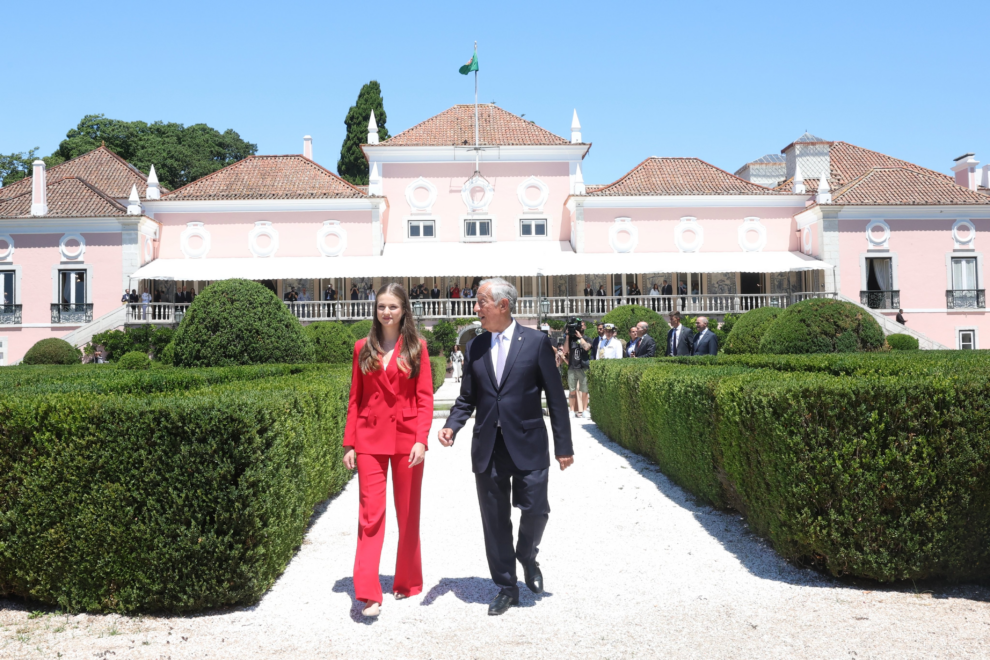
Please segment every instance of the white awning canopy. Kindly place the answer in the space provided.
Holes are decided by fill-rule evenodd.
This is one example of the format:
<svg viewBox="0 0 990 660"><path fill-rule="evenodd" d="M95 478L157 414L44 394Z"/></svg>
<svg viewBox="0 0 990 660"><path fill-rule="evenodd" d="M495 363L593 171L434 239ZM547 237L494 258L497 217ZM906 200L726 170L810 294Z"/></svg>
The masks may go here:
<svg viewBox="0 0 990 660"><path fill-rule="evenodd" d="M239 278L254 280L299 278L320 279L356 277L400 277L573 275L577 274L694 272L779 272L832 269L832 265L796 252L604 253L574 253L568 242L535 240L485 243L387 243L383 256L159 259L139 268L131 277L135 279L206 281Z"/></svg>

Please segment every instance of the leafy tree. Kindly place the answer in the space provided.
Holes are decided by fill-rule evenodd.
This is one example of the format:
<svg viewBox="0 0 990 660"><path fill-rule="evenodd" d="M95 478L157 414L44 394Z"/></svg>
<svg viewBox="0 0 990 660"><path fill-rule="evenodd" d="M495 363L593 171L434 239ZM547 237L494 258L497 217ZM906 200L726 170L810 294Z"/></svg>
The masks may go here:
<svg viewBox="0 0 990 660"><path fill-rule="evenodd" d="M378 131L379 140L384 141L390 137L386 125L387 116L385 112L379 83L373 80L363 86L360 91L355 105L351 106L344 121L347 129L337 166L338 173L342 178L356 185L367 185L369 179L368 164L359 146L367 142L368 124L372 110L374 110Z"/></svg>
<svg viewBox="0 0 990 660"><path fill-rule="evenodd" d="M0 181L4 186L9 185L31 174L33 161L37 159L38 146L28 151L8 154L0 154ZM46 167L50 168L64 161L60 156L50 156L41 158L46 163Z"/></svg>
<svg viewBox="0 0 990 660"><path fill-rule="evenodd" d="M74 129L70 130L53 156L66 160L82 155L104 144L110 150L145 172L154 164L160 181L168 188L176 189L257 152L257 145L244 141L237 132L228 129L222 133L204 124L186 126L178 123L157 121L150 124L142 121L128 122L109 118L100 114L85 116Z"/></svg>

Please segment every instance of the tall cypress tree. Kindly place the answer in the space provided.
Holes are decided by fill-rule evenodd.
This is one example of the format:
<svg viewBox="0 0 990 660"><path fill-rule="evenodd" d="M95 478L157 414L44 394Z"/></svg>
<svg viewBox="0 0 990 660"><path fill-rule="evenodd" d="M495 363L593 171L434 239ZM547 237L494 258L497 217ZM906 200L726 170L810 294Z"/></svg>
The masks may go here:
<svg viewBox="0 0 990 660"><path fill-rule="evenodd" d="M369 178L368 163L359 146L367 142L368 124L372 110L374 111L380 141L384 141L390 137L386 125L387 116L384 108L380 85L377 81L372 80L361 88L355 105L351 106L344 120L347 130L338 162L338 174L344 179L355 185L367 185Z"/></svg>

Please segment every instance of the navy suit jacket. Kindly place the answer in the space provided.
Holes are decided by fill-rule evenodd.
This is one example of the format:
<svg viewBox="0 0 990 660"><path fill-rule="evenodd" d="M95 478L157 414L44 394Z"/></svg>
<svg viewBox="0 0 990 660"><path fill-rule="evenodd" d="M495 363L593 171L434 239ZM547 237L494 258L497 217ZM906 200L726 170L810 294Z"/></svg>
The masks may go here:
<svg viewBox="0 0 990 660"><path fill-rule="evenodd" d="M665 356L690 356L694 354L694 333L684 326L678 339L677 346L671 347L675 331L672 327L668 332L665 350Z"/></svg>
<svg viewBox="0 0 990 660"><path fill-rule="evenodd" d="M460 394L445 425L457 433L476 410L471 453L473 471L478 474L486 470L495 448L497 427L500 423L505 445L516 467L521 470L536 470L548 468L550 464L549 441L542 411L541 390L545 393L554 440L555 456L573 456L573 450L568 413L567 399L555 361L555 353L550 338L540 331L524 327L517 322L503 373L501 385L497 385L491 355L491 333L485 332L469 342L466 352Z"/></svg>
<svg viewBox="0 0 990 660"><path fill-rule="evenodd" d="M701 337L701 333L695 334L694 342L693 355L717 355L718 351L718 343L717 338L711 330L709 330Z"/></svg>

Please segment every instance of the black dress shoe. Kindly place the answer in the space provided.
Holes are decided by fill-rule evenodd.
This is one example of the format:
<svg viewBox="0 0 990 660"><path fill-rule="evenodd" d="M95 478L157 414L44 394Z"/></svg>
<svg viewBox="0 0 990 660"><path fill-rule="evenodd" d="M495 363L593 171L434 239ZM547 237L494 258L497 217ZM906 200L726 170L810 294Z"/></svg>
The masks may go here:
<svg viewBox="0 0 990 660"><path fill-rule="evenodd" d="M525 582L529 589L535 594L539 594L544 591L543 578L538 562L534 560L528 564L523 564L524 572Z"/></svg>
<svg viewBox="0 0 990 660"><path fill-rule="evenodd" d="M500 592L490 604L488 612L489 616L497 616L505 613L511 606L518 605L519 601L518 597L513 599L510 595L504 592Z"/></svg>

